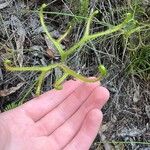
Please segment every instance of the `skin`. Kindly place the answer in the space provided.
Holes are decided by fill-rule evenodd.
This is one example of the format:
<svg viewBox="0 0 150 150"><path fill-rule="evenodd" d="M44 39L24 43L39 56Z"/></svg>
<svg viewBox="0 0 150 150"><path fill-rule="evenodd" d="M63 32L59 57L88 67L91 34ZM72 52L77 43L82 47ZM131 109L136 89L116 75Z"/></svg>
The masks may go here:
<svg viewBox="0 0 150 150"><path fill-rule="evenodd" d="M109 91L103 87L99 86L99 83L84 83L80 81L76 81L70 80L63 85L63 90L58 91L52 90L30 101L15 109L0 114L0 150L57 150L88 150L90 147L99 129L102 119L102 114L101 109L107 101L109 97Z"/></svg>

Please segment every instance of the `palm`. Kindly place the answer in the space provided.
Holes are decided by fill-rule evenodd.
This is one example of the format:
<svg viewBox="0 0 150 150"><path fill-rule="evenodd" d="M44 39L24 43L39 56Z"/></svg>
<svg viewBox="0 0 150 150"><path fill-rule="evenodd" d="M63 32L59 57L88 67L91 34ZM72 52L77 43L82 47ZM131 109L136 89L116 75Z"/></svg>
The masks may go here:
<svg viewBox="0 0 150 150"><path fill-rule="evenodd" d="M82 83L78 81L70 81L64 84L64 90L58 91L53 90L44 94L37 98L13 110L4 113L0 115L1 128L5 131L5 135L8 142L4 145L6 145L5 149L12 150L28 150L32 149L37 150L46 150L50 149L55 150L63 149L68 150L76 150L80 149L83 150L87 150L90 146L98 130L100 123L102 119L102 115L97 108L101 108L109 97L108 91L104 88L98 86L98 83L90 84Z"/></svg>

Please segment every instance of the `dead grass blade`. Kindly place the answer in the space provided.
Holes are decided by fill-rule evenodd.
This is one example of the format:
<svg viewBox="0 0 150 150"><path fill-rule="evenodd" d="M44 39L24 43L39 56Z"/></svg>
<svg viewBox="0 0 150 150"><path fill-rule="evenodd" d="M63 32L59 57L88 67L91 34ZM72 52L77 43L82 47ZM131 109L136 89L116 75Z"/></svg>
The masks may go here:
<svg viewBox="0 0 150 150"><path fill-rule="evenodd" d="M25 83L26 82L22 82L18 84L17 85L17 86L9 88L9 89L0 90L0 97L4 97L14 93L22 87Z"/></svg>
<svg viewBox="0 0 150 150"><path fill-rule="evenodd" d="M9 5L10 1L9 2L5 2L1 4L0 5L0 9L3 9Z"/></svg>
<svg viewBox="0 0 150 150"><path fill-rule="evenodd" d="M49 58L55 58L54 53L51 49L47 48L46 53L48 54Z"/></svg>

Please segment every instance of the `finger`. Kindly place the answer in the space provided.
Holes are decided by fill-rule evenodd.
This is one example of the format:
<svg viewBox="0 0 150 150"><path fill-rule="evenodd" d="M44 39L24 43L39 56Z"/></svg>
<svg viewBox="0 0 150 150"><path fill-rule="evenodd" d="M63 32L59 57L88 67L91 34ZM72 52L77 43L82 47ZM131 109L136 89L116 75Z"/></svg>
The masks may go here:
<svg viewBox="0 0 150 150"><path fill-rule="evenodd" d="M101 111L97 110L99 109L95 109L91 111L90 111L86 117L79 131L76 135L72 140L64 149L65 150L88 150L90 147L96 136L99 129L100 125L102 121L102 115Z"/></svg>
<svg viewBox="0 0 150 150"><path fill-rule="evenodd" d="M98 85L100 83L94 83L90 84L88 83L84 83L80 86L65 99L65 101L64 101L53 110L36 123L36 126L39 130L41 135L49 135L66 121L69 117L73 115L86 100L92 92Z"/></svg>
<svg viewBox="0 0 150 150"><path fill-rule="evenodd" d="M21 111L23 111L30 117L35 121L38 121L40 119L48 113L68 97L75 89L79 87L82 83L81 81L75 81L71 80L64 83L63 88L63 89L59 91L60 90L52 90L45 93L38 97L37 97L30 101L19 107L17 108Z"/></svg>
<svg viewBox="0 0 150 150"><path fill-rule="evenodd" d="M79 108L75 114L71 116L68 120L52 133L49 138L50 140L54 140L58 142L60 146L61 149L72 139L79 130L83 121L90 110L97 108L100 109L102 108L108 99L109 98L109 94L108 90L103 87L97 87L93 92L88 98L84 104ZM62 137L59 135L64 135L62 141Z"/></svg>

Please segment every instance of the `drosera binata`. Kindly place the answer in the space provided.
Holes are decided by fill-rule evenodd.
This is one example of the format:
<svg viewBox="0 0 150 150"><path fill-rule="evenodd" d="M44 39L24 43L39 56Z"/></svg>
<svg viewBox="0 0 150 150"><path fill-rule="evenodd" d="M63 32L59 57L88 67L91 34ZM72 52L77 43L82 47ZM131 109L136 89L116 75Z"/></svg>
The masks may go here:
<svg viewBox="0 0 150 150"><path fill-rule="evenodd" d="M80 74L79 74L67 66L66 60L73 54L80 48L85 45L88 41L93 40L97 38L102 36L111 34L115 32L121 32L122 34L124 33L123 31L128 24L134 21L133 20L132 14L128 13L126 16L125 20L123 22L116 26L113 26L104 31L96 33L90 33L90 27L92 23L92 21L95 15L97 15L99 12L97 10L92 13L88 18L86 23L86 27L82 38L71 46L71 47L65 50L62 48L61 41L68 35L69 31L69 29L58 39L54 39L49 32L45 23L44 18L44 9L48 6L45 4L43 4L40 9L39 15L41 24L45 33L50 41L51 41L57 50L60 55L61 59L59 63L50 64L47 66L41 66L23 67L19 67L13 66L11 61L10 60L6 60L4 61L4 65L7 71L19 71L23 72L28 71L40 72L40 73L36 87L36 95L40 95L43 82L45 78L47 73L51 71L55 68L57 67L63 71L63 75L58 79L55 81L54 85L55 89L61 90L63 87L62 88L62 83L65 81L68 76L71 76L77 79L81 80L85 82L96 82L101 80L107 75L107 71L105 67L101 64L100 64L98 68L99 72L99 76L95 78L89 78Z"/></svg>

